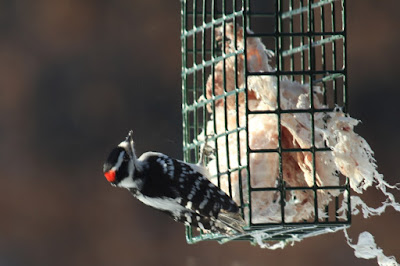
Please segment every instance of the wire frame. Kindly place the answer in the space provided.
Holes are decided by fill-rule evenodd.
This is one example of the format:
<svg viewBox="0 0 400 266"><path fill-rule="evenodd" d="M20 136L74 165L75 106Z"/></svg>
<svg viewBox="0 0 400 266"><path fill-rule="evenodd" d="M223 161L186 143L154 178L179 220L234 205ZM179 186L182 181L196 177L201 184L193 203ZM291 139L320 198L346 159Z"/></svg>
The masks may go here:
<svg viewBox="0 0 400 266"><path fill-rule="evenodd" d="M200 148L204 141L200 136L211 126L217 132L218 123L224 123L225 131L208 137L215 142L218 150L218 143L225 142L226 155L232 153L232 148L228 143L228 139L236 139L238 151L235 151L237 164L232 163L229 156L223 159L216 156L217 182L220 186L222 176L227 178L228 187L226 192L231 195L235 190L239 194L241 211L247 222L246 233L261 230L265 233L264 241L283 240L294 237L305 237L349 225L351 221L349 183L346 177L341 177L340 185L326 187L316 185L316 153L332 152L327 146L321 147L315 145L314 118L315 114L321 112L332 112L337 107L341 107L346 113L347 107L346 25L345 0L198 0L181 0L182 91L183 139L184 161L192 163L198 162ZM277 84L277 109L265 111L253 110L248 106L249 94L247 89L248 79L253 76L275 76ZM282 134L281 122L285 115L294 113L309 116L311 125L311 145L307 148L286 148L281 140ZM310 153L314 179L314 186L290 187L285 183L283 158L287 153ZM278 147L271 149L253 149L249 144L249 127L248 118L252 115L276 116L278 136ZM250 156L255 153L273 153L278 157L279 176L275 187L255 187L251 181ZM285 222L285 196L290 191L311 191L314 201L313 219L297 222ZM252 199L256 193L276 193L280 194L281 221L274 223L258 223L252 219L253 209ZM285 78L308 85L310 106L302 109L286 109L281 106L280 91L280 84ZM266 47L274 53L273 63L274 71L252 72L247 65L247 41L252 38L260 38ZM246 120L244 124L239 123L239 107L236 103L236 127L229 126L227 122L227 101L238 103L243 95L246 106ZM325 208L328 217L319 217L318 206L319 191L337 190L339 195ZM186 237L189 244L204 240L223 240L225 236L197 231L187 226ZM222 79L223 93L216 93L215 80L217 65L222 63ZM313 89L316 85L323 90L322 102L325 108L317 108L314 104ZM234 90L227 90L228 76L228 59L234 62ZM232 24L234 49L226 52L227 26ZM212 117L216 118L216 107L219 103L225 106L225 120L211 119L212 124L208 123ZM347 198L347 216L339 218L337 212L342 198ZM211 96L206 98L208 77L212 77ZM219 169L220 160L226 160L227 169ZM234 174L239 176L238 188L231 179ZM252 240L250 234L235 238L241 240ZM246 138L244 146L239 144L242 133ZM238 69L245 69L243 77L238 74ZM246 158L242 158L240 149L245 149ZM216 33L218 28L222 28L222 37ZM243 172L247 178L243 180Z"/></svg>

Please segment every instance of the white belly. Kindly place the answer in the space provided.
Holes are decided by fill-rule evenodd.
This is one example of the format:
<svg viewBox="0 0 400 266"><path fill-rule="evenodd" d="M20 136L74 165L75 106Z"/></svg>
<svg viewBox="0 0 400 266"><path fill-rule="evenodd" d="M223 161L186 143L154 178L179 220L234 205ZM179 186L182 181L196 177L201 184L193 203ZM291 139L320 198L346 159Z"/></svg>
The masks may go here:
<svg viewBox="0 0 400 266"><path fill-rule="evenodd" d="M184 206L180 205L176 199L165 198L153 198L145 196L139 193L136 196L140 201L147 205L163 211L167 211L171 212L174 216L178 216L186 209Z"/></svg>

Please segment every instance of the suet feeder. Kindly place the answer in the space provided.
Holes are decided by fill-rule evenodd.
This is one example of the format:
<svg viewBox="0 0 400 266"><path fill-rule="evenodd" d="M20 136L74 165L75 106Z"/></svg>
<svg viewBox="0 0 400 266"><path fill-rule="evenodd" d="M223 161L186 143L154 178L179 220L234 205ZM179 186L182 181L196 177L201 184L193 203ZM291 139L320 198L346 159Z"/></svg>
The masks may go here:
<svg viewBox="0 0 400 266"><path fill-rule="evenodd" d="M194 163L198 161L202 146L206 142L215 149L214 154L207 162L212 181L219 186L237 202L246 221L245 234L234 236L216 235L186 227L187 242L193 243L203 240L218 240L283 241L303 238L341 229L351 224L349 177L333 166L334 154L325 133L332 126L330 122L335 113L346 114L347 106L346 29L346 0L181 0L182 87L183 141L184 161Z"/></svg>

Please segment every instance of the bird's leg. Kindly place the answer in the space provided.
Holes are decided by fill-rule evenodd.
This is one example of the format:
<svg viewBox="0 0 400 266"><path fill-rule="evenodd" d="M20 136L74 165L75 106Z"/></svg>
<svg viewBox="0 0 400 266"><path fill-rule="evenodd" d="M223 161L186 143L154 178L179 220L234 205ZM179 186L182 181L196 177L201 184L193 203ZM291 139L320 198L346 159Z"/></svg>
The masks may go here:
<svg viewBox="0 0 400 266"><path fill-rule="evenodd" d="M205 135L205 142L201 149L199 156L200 157L199 160L198 165L205 167L206 163L206 157L211 157L214 155L215 149L209 145L208 144L208 135Z"/></svg>

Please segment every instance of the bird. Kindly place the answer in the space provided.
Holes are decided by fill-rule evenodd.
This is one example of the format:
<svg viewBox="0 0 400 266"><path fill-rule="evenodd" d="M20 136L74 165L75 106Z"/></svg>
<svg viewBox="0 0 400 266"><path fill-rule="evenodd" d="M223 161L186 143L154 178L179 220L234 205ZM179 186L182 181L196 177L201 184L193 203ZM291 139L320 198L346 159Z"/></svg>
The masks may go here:
<svg viewBox="0 0 400 266"><path fill-rule="evenodd" d="M135 153L133 137L133 131L131 130L124 141L112 150L103 166L103 173L109 183L113 186L128 189L134 197L146 205L165 213L178 222L201 229L207 232L229 235L245 232L243 228L246 224L240 213L240 209L233 199L208 179L209 175L208 171L200 162L197 164L187 163L158 152L145 152L138 158Z"/></svg>

